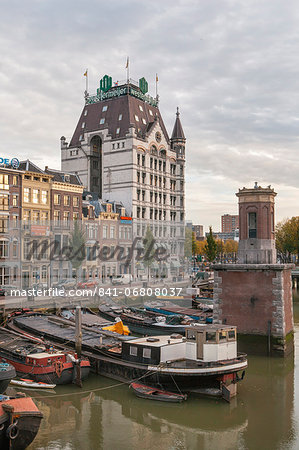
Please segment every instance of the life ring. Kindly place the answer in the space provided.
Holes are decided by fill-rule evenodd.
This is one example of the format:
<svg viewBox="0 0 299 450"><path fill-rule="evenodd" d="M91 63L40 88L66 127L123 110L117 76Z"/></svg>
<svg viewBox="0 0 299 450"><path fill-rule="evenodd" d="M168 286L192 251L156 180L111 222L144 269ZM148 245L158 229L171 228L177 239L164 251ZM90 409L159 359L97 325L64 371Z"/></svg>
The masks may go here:
<svg viewBox="0 0 299 450"><path fill-rule="evenodd" d="M9 425L6 431L6 436L11 440L12 440L16 439L19 434L19 428L18 428L16 423L12 423L14 424Z"/></svg>

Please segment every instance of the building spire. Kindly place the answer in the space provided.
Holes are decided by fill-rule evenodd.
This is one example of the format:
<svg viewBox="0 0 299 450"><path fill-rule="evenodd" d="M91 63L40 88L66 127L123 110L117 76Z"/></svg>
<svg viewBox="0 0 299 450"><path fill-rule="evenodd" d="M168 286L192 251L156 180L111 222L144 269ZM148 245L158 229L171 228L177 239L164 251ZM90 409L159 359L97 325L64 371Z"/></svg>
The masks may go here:
<svg viewBox="0 0 299 450"><path fill-rule="evenodd" d="M177 107L176 118L171 138L172 141L177 140L181 140L185 141L186 140L183 129L180 119L180 116L179 107Z"/></svg>

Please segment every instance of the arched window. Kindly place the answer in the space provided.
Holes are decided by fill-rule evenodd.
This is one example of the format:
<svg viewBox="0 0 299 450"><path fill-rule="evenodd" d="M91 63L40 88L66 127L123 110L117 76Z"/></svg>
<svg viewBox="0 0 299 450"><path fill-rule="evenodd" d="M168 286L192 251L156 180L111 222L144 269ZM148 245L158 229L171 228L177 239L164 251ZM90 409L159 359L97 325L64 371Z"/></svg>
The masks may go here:
<svg viewBox="0 0 299 450"><path fill-rule="evenodd" d="M166 151L163 147L160 151L160 157L165 158L166 158Z"/></svg>
<svg viewBox="0 0 299 450"><path fill-rule="evenodd" d="M155 145L152 145L150 151L150 153L157 156L158 154L158 153L157 149Z"/></svg>

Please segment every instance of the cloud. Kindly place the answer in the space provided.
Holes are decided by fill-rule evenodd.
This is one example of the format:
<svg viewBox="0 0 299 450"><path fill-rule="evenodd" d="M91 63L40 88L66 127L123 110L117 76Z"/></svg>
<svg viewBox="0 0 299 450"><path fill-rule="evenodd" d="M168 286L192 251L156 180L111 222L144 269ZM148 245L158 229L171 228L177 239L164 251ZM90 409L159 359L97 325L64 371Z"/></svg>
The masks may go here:
<svg viewBox="0 0 299 450"><path fill-rule="evenodd" d="M155 73L159 73L160 108L170 134L174 122L176 105L180 106L182 121L187 139L187 217L198 223L219 228L221 214L236 210L235 193L239 187L252 186L255 180L264 185L272 184L277 191L277 217L284 217L298 214L298 127L299 57L298 53L299 29L298 24L299 4L292 0L282 5L278 0L267 1L245 0L208 1L182 0L174 3L168 0L147 2L133 1L120 2L79 1L31 0L21 3L14 0L2 7L0 82L0 99L2 108L1 133L2 153L9 156L29 157L39 165L60 166L60 138L63 134L69 139L73 132L83 105L83 92L85 88L84 70L89 67L90 90L95 91L104 73L111 74L115 80L125 78L125 58L130 55L130 71L133 78L147 77L153 94Z"/></svg>

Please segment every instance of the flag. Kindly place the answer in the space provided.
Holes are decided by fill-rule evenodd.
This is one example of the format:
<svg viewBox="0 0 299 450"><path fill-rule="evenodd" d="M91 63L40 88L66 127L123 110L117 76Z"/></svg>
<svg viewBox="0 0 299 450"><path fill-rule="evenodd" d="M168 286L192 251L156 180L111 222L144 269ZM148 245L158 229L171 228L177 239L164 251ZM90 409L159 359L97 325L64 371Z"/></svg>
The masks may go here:
<svg viewBox="0 0 299 450"><path fill-rule="evenodd" d="M156 82L160 81L158 79L158 74L156 74Z"/></svg>
<svg viewBox="0 0 299 450"><path fill-rule="evenodd" d="M127 57L126 68L125 66L126 70L129 66L129 57Z"/></svg>
<svg viewBox="0 0 299 450"><path fill-rule="evenodd" d="M118 81L116 81L115 83L114 81L114 86L118 86Z"/></svg>
<svg viewBox="0 0 299 450"><path fill-rule="evenodd" d="M84 74L85 77L87 77L88 73L88 68Z"/></svg>

